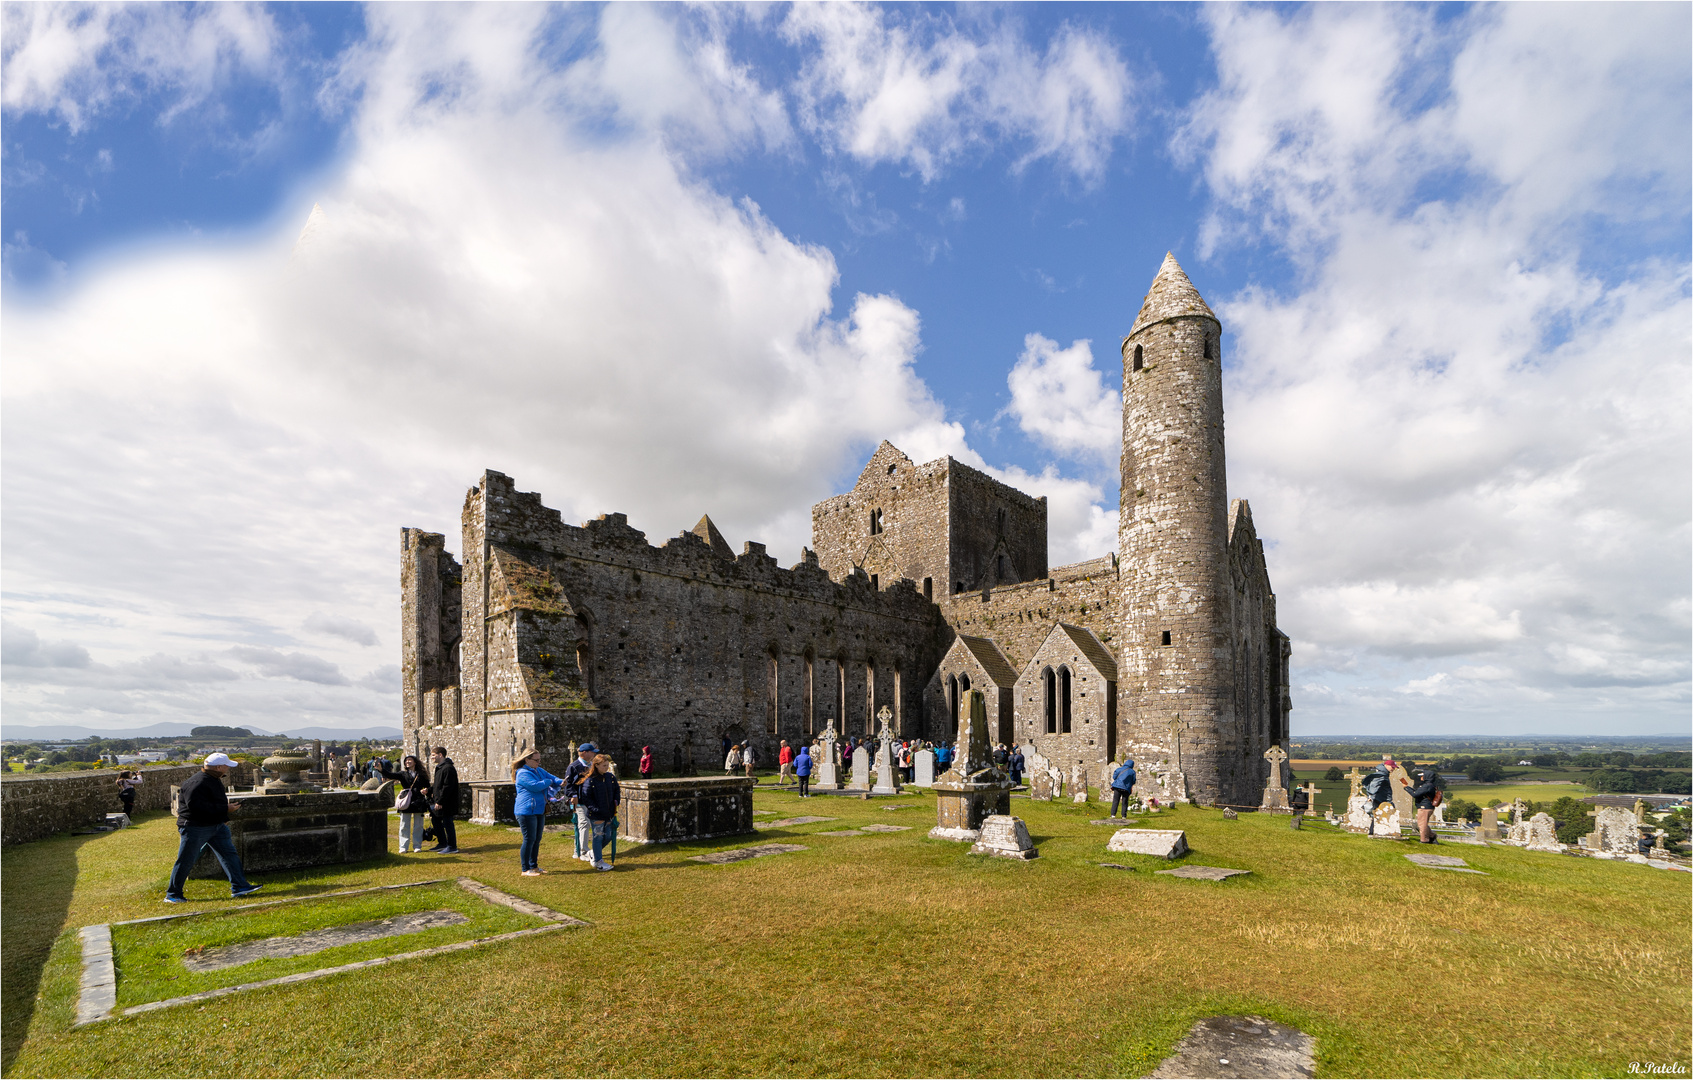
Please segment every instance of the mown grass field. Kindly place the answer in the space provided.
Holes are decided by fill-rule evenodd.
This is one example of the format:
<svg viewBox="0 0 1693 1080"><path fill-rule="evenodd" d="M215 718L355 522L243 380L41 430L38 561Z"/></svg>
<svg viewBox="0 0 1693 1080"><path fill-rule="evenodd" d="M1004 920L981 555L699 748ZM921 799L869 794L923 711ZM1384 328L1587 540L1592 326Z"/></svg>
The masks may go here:
<svg viewBox="0 0 1693 1080"><path fill-rule="evenodd" d="M3 857L4 1071L14 1076L716 1075L1141 1076L1155 1066L1196 1019L1223 1012L1256 1012L1315 1035L1320 1076L1628 1076L1631 1061L1688 1062L1693 881L1685 873L1499 848L1444 846L1491 876L1423 870L1401 857L1419 847L1312 827L1294 833L1284 817L1177 808L1148 823L1187 829L1194 863L1251 869L1252 875L1216 884L1155 875L1165 863L1105 853L1100 804L1012 802L1042 850L1032 864L969 856L966 846L927 840L933 796L910 794L916 808L889 812L884 801L797 797L762 787L758 809L839 819L711 844L622 849L616 873L598 873L567 859L568 833L544 841L541 879L518 876L515 831L461 825L462 856L393 856L349 870L264 875L267 895L288 896L462 874L593 922L591 927L72 1029L81 924L156 915L175 844L173 821L160 814L118 834L55 838L6 850ZM687 861L689 854L768 841L803 843L809 850L716 867ZM814 833L877 821L914 826L909 832L831 838ZM226 884L198 880L187 891L196 904L228 904ZM1131 872L1099 868L1100 861L1134 864Z"/></svg>

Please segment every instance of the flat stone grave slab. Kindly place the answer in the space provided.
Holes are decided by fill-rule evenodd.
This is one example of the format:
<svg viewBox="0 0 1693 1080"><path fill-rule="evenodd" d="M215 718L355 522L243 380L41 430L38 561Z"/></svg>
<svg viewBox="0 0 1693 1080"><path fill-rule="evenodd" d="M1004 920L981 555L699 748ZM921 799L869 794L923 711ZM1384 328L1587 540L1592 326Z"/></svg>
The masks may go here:
<svg viewBox="0 0 1693 1080"><path fill-rule="evenodd" d="M832 817L816 816L799 816L797 817L780 819L775 821L754 823L754 828L760 830L834 821L838 819Z"/></svg>
<svg viewBox="0 0 1693 1080"><path fill-rule="evenodd" d="M1189 849L1183 830L1120 829L1107 842L1107 851L1132 853L1173 859L1188 853Z"/></svg>
<svg viewBox="0 0 1693 1080"><path fill-rule="evenodd" d="M913 827L895 825L880 823L873 823L861 827L860 831L867 832L873 832L888 833L902 831L909 831Z"/></svg>
<svg viewBox="0 0 1693 1080"><path fill-rule="evenodd" d="M821 831L812 835L842 837L869 835L859 829L849 829L845 830Z"/></svg>
<svg viewBox="0 0 1693 1080"><path fill-rule="evenodd" d="M279 958L309 955L332 947L417 933L437 927L456 925L469 921L467 916L457 911L442 909L355 923L289 936L275 937L209 949L185 956L183 965L191 971L201 972L218 970L265 958Z"/></svg>
<svg viewBox="0 0 1693 1080"><path fill-rule="evenodd" d="M1485 872L1467 867L1465 860L1461 858L1430 853L1414 853L1403 856L1408 860L1420 866L1430 868L1477 874L1488 876Z"/></svg>
<svg viewBox="0 0 1693 1080"><path fill-rule="evenodd" d="M1218 1016L1199 1021L1175 1049L1149 1076L1174 1080L1193 1078L1284 1078L1300 1080L1314 1076L1314 1038L1300 1031L1256 1016Z"/></svg>
<svg viewBox="0 0 1693 1080"><path fill-rule="evenodd" d="M711 864L726 864L764 856L807 850L804 846L798 845L771 843L688 857L692 860Z"/></svg>
<svg viewBox="0 0 1693 1080"><path fill-rule="evenodd" d="M893 811L916 808L919 804L892 804L878 808L885 811Z"/></svg>
<svg viewBox="0 0 1693 1080"><path fill-rule="evenodd" d="M775 816L778 812L769 810L753 810L753 816Z"/></svg>
<svg viewBox="0 0 1693 1080"><path fill-rule="evenodd" d="M1137 818L1118 818L1114 819L1096 819L1088 821L1089 825L1116 827L1122 827L1127 824L1137 823L1143 819Z"/></svg>
<svg viewBox="0 0 1693 1080"><path fill-rule="evenodd" d="M1168 875L1186 879L1218 881L1225 880L1233 876L1250 874L1248 870L1192 865L1185 865L1172 869L1154 871L1158 874Z"/></svg>
<svg viewBox="0 0 1693 1080"><path fill-rule="evenodd" d="M1126 871L1132 872L1133 868L1121 864L1111 863L1099 863L1098 865L1103 868Z"/></svg>

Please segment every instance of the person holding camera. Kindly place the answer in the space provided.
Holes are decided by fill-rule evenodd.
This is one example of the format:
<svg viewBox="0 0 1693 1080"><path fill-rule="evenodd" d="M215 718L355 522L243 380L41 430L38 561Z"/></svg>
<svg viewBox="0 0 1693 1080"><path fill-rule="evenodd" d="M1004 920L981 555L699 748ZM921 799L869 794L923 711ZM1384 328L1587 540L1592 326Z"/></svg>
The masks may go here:
<svg viewBox="0 0 1693 1080"><path fill-rule="evenodd" d="M126 816L133 818L135 795L135 787L143 783L143 778L140 772L125 770L120 773L116 783L118 794L123 807L123 811Z"/></svg>
<svg viewBox="0 0 1693 1080"><path fill-rule="evenodd" d="M391 772L383 762L380 766L380 775L383 779L396 781L403 785L394 803L400 819L400 853L422 853L423 820L429 810L429 775L415 755L404 755L401 771Z"/></svg>
<svg viewBox="0 0 1693 1080"><path fill-rule="evenodd" d="M1413 786L1409 778L1401 778L1401 784L1408 788L1408 793L1415 802L1417 827L1420 843L1429 844L1438 842L1432 834L1431 819L1434 809L1440 798L1438 779L1434 769L1427 766L1414 766L1412 774L1417 782Z"/></svg>

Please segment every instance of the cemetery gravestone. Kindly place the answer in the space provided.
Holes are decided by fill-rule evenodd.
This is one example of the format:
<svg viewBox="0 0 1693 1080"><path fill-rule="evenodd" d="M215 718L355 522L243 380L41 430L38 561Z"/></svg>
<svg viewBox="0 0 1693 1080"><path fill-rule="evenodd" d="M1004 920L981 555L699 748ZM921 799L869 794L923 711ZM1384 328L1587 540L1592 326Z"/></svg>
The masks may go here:
<svg viewBox="0 0 1693 1080"><path fill-rule="evenodd" d="M1638 853L1638 825L1634 814L1625 809L1616 807L1602 807L1589 813L1596 818L1594 831L1588 838L1587 847L1589 851L1600 852L1615 856L1626 856Z"/></svg>
<svg viewBox="0 0 1693 1080"><path fill-rule="evenodd" d="M1556 825L1554 819L1548 814L1541 812L1536 814L1526 823L1525 847L1529 850L1551 852L1563 852L1564 846L1556 839Z"/></svg>
<svg viewBox="0 0 1693 1080"><path fill-rule="evenodd" d="M1416 811L1415 802L1409 794L1409 775L1402 766L1396 766L1390 773L1390 783L1394 804L1401 822L1408 828L1416 821Z"/></svg>
<svg viewBox="0 0 1693 1080"><path fill-rule="evenodd" d="M1402 822L1397 808L1393 802L1387 802L1376 807L1372 820L1372 836L1379 838L1400 838L1402 830Z"/></svg>
<svg viewBox="0 0 1693 1080"><path fill-rule="evenodd" d="M1087 782L1087 771L1084 765L1079 762L1072 768L1071 785L1072 799L1074 803L1086 803L1088 789Z"/></svg>
<svg viewBox="0 0 1693 1080"><path fill-rule="evenodd" d="M900 793L900 785L895 776L893 761L893 737L890 725L892 714L890 709L884 706L877 715L881 725L878 749L875 756L875 785L872 790L872 794L885 795L894 795Z"/></svg>
<svg viewBox="0 0 1693 1080"><path fill-rule="evenodd" d="M1029 796L1032 800L1043 801L1051 801L1054 796L1052 772L1045 758L1036 753L1027 757L1029 788Z"/></svg>
<svg viewBox="0 0 1693 1080"><path fill-rule="evenodd" d="M841 787L837 767L838 757L837 748L838 740L835 729L835 721L831 718L827 723L817 754L813 755L813 775L811 787L815 789L837 790Z"/></svg>
<svg viewBox="0 0 1693 1080"><path fill-rule="evenodd" d="M848 790L867 791L870 787L870 755L864 746L860 745L854 751L852 757L852 775Z"/></svg>
<svg viewBox="0 0 1693 1080"><path fill-rule="evenodd" d="M971 853L1024 860L1037 859L1039 852L1034 847L1025 825L1021 819L1006 815L991 815L983 819L979 840L971 849Z"/></svg>
<svg viewBox="0 0 1693 1080"><path fill-rule="evenodd" d="M926 748L918 751L914 756L915 779L914 786L923 787L932 787L934 782L935 754Z"/></svg>
<svg viewBox="0 0 1693 1080"><path fill-rule="evenodd" d="M1344 824L1346 830L1354 833L1365 834L1371 832L1371 803L1369 797L1363 791L1363 775L1360 769L1354 765L1346 776L1350 784L1350 790Z"/></svg>
<svg viewBox="0 0 1693 1080"><path fill-rule="evenodd" d="M1288 799L1282 767L1289 757L1280 746L1272 746L1263 755L1270 764L1269 778L1264 790L1260 811L1290 813L1291 809Z"/></svg>
<svg viewBox="0 0 1693 1080"><path fill-rule="evenodd" d="M1189 850L1183 830L1121 829L1112 835L1106 849L1113 852L1127 852L1173 859L1186 854Z"/></svg>
<svg viewBox="0 0 1693 1080"><path fill-rule="evenodd" d="M1493 807L1488 807L1482 810L1481 821L1476 830L1475 834L1478 839L1497 841L1503 839L1499 826L1497 809Z"/></svg>

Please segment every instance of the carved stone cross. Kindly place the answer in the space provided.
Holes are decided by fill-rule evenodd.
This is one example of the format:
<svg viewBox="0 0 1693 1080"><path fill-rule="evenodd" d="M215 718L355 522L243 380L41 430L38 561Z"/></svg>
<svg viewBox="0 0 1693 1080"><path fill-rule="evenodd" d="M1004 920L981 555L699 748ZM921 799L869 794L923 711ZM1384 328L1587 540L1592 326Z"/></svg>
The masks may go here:
<svg viewBox="0 0 1693 1080"><path fill-rule="evenodd" d="M1284 787L1281 769L1288 756L1281 747L1274 745L1262 755L1271 763L1271 772L1268 786L1277 787Z"/></svg>
<svg viewBox="0 0 1693 1080"><path fill-rule="evenodd" d="M1349 798L1362 796L1364 794L1362 782L1364 777L1360 770L1357 766L1353 766L1346 777L1350 784Z"/></svg>
<svg viewBox="0 0 1693 1080"><path fill-rule="evenodd" d="M890 708L884 705L877 714L877 718L880 723L879 742L888 743L892 741L894 737L890 726L893 715Z"/></svg>
<svg viewBox="0 0 1693 1080"><path fill-rule="evenodd" d="M832 747L837 743L838 739L835 728L835 722L832 718L827 721L825 730L822 736L823 743L832 750Z"/></svg>
<svg viewBox="0 0 1693 1080"><path fill-rule="evenodd" d="M1322 790L1315 787L1314 780L1306 784L1303 788L1299 789L1306 793L1308 800L1308 806L1312 812L1315 812L1315 798Z"/></svg>

